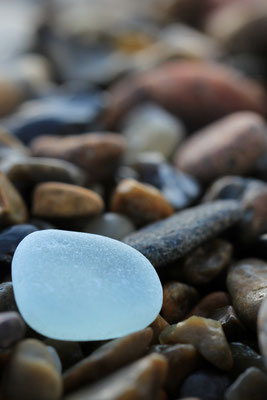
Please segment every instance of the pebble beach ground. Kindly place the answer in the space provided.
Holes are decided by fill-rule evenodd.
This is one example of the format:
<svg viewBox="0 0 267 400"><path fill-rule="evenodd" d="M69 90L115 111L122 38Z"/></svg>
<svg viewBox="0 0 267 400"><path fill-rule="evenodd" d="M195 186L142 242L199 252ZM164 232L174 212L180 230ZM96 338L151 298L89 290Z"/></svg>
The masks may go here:
<svg viewBox="0 0 267 400"><path fill-rule="evenodd" d="M267 0L3 0L0 4L0 381L0 400L267 400L267 52Z"/></svg>

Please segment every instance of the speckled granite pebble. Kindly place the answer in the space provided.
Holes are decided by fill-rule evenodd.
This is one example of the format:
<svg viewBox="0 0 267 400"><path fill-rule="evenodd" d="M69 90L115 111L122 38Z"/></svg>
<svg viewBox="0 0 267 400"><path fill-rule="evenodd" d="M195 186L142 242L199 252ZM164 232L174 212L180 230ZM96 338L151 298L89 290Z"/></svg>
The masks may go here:
<svg viewBox="0 0 267 400"><path fill-rule="evenodd" d="M175 214L161 222L154 223L126 237L124 241L145 255L155 267L165 265L187 254L194 248L209 239L212 238L238 221L241 217L241 213L239 203L235 201L218 201L211 204L198 206L192 208Z"/></svg>

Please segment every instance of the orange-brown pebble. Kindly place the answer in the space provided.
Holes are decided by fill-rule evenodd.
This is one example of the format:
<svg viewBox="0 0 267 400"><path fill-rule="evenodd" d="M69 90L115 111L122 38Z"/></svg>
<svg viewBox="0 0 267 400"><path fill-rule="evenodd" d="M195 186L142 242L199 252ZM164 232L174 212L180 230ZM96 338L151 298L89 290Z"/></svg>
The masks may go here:
<svg viewBox="0 0 267 400"><path fill-rule="evenodd" d="M266 152L267 144L267 136L266 125L262 117L255 113L249 112L238 112L220 120L196 133L186 141L178 150L175 157L175 162L178 168L192 175L203 182L208 183L220 177L228 174L233 175L233 174L242 175L248 173L252 170L260 156Z"/></svg>
<svg viewBox="0 0 267 400"><path fill-rule="evenodd" d="M163 303L161 313L164 319L169 323L176 323L182 320L188 313L199 299L199 295L196 289L193 287L183 283L172 281L174 282L168 282L163 285Z"/></svg>
<svg viewBox="0 0 267 400"><path fill-rule="evenodd" d="M209 294L202 298L190 312L188 315L188 317L193 315L203 317L209 317L212 312L217 309L220 308L230 305L230 298L227 292L219 291L217 292L213 292Z"/></svg>
<svg viewBox="0 0 267 400"><path fill-rule="evenodd" d="M23 223L27 220L28 214L26 206L20 194L14 186L4 174L0 171L0 225L3 226L8 225L19 224Z"/></svg>
<svg viewBox="0 0 267 400"><path fill-rule="evenodd" d="M85 170L92 181L96 180L103 179L112 174L125 151L126 145L124 140L120 135L108 133L104 134L98 133L92 133L86 134L65 137L53 136L42 136L34 140L31 144L33 156L50 157L62 159L72 162Z"/></svg>
<svg viewBox="0 0 267 400"><path fill-rule="evenodd" d="M249 110L265 115L266 111L266 93L258 83L245 77L235 70L215 63L188 61L174 61L140 74L116 84L110 91L110 106L106 116L106 122L108 126L115 127L124 116L132 107L148 98L177 115L192 129L196 129L236 111Z"/></svg>
<svg viewBox="0 0 267 400"><path fill-rule="evenodd" d="M140 183L133 179L123 179L116 188L111 203L111 210L126 215L136 223L141 225L163 219L173 214L174 210L171 205L161 193L158 189L150 185Z"/></svg>
<svg viewBox="0 0 267 400"><path fill-rule="evenodd" d="M159 342L159 336L165 327L169 326L169 323L159 314L155 320L154 320L150 326L151 327L153 331L153 335L152 344L158 344Z"/></svg>
<svg viewBox="0 0 267 400"><path fill-rule="evenodd" d="M227 370L231 369L233 362L231 352L220 322L205 318L193 316L175 325L171 325L163 330L160 336L160 343L165 344L187 343L193 345L197 348L201 355L218 368L223 370Z"/></svg>
<svg viewBox="0 0 267 400"><path fill-rule="evenodd" d="M115 400L132 399L161 400L162 387L166 378L168 364L166 359L164 356L157 354L151 354L110 375L106 378L93 385L83 388L65 397L65 400L85 400L89 399L100 400Z"/></svg>
<svg viewBox="0 0 267 400"><path fill-rule="evenodd" d="M42 183L36 186L33 196L33 203L32 212L34 216L49 218L67 218L93 216L101 213L104 208L104 204L103 201L99 195L91 190L74 185L55 182L49 182L45 183Z"/></svg>

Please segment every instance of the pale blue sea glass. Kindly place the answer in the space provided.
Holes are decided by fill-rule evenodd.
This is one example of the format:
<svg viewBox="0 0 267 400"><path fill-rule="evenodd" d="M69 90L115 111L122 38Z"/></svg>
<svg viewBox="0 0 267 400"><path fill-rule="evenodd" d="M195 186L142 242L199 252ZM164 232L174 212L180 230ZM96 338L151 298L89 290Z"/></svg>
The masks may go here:
<svg viewBox="0 0 267 400"><path fill-rule="evenodd" d="M135 249L119 241L98 235L57 230L41 230L33 233L24 238L15 251L12 263L12 277L16 302L20 312L25 320L34 330L47 337L62 340L84 341L109 339L123 336L146 327L157 317L162 305L162 287L156 271L147 259Z"/></svg>

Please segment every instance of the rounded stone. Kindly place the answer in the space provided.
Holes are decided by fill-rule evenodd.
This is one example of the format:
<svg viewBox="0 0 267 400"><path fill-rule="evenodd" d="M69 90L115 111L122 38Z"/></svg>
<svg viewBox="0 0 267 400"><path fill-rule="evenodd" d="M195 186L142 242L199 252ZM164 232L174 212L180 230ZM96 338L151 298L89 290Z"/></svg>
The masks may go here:
<svg viewBox="0 0 267 400"><path fill-rule="evenodd" d="M178 150L175 157L175 162L178 168L185 172L194 176L202 182L208 183L221 176L229 174L239 174L243 175L249 173L255 166L260 156L264 154L267 144L266 126L263 118L255 113L248 112L235 113L208 126L197 132L184 143Z"/></svg>
<svg viewBox="0 0 267 400"><path fill-rule="evenodd" d="M74 185L57 182L48 182L44 183L41 183L36 186L33 196L33 207L32 214L35 216L47 218L63 218L82 217L98 215L102 212L104 205L102 198L96 193L89 189Z"/></svg>
<svg viewBox="0 0 267 400"><path fill-rule="evenodd" d="M75 232L55 230L45 230L32 233L21 242L15 252L12 264L12 277L16 302L23 318L33 329L42 334L53 339L78 341L103 340L122 336L144 328L154 321L159 312L162 305L162 287L156 272L150 263L142 254L128 246L115 240L97 235Z"/></svg>
<svg viewBox="0 0 267 400"><path fill-rule="evenodd" d="M119 240L121 239L135 230L135 227L131 220L125 216L117 213L108 212L104 214L94 218L87 224L83 230L86 232L106 236L115 239Z"/></svg>

